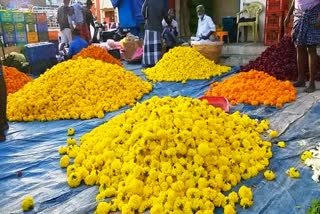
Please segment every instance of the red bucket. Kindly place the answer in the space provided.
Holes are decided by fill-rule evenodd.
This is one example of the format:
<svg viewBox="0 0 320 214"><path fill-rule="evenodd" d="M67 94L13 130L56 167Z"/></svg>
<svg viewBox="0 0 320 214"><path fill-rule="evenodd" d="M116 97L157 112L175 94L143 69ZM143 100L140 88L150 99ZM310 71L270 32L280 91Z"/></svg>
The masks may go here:
<svg viewBox="0 0 320 214"><path fill-rule="evenodd" d="M226 97L220 96L205 96L198 98L201 100L207 100L209 105L210 105L221 108L222 109L226 112L229 112L230 110L230 106L229 102Z"/></svg>

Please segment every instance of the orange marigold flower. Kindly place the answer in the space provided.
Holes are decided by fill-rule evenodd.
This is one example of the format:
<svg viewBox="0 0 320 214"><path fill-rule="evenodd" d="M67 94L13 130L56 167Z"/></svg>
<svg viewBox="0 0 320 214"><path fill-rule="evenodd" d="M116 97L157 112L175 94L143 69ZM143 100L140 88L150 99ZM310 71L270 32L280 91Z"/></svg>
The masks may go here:
<svg viewBox="0 0 320 214"><path fill-rule="evenodd" d="M3 66L4 79L6 84L7 94L16 92L17 91L23 87L26 84L31 81L32 81L32 78L27 75L26 74L19 71L14 67L11 67Z"/></svg>
<svg viewBox="0 0 320 214"><path fill-rule="evenodd" d="M108 51L101 47L93 45L90 46L84 49L73 57L72 59L76 59L80 57L85 58L91 58L113 64L118 64L116 65L122 66L122 63L118 60L108 53Z"/></svg>
<svg viewBox="0 0 320 214"><path fill-rule="evenodd" d="M209 90L205 94L213 96L224 96L228 98L231 102L231 104L238 103L244 103L256 106L260 104L276 106L276 107L281 108L285 102L286 103L291 102L296 100L296 90L290 81L282 81L278 80L274 77L262 71L251 70L248 72L242 72L227 79L222 82L216 82L211 84Z"/></svg>

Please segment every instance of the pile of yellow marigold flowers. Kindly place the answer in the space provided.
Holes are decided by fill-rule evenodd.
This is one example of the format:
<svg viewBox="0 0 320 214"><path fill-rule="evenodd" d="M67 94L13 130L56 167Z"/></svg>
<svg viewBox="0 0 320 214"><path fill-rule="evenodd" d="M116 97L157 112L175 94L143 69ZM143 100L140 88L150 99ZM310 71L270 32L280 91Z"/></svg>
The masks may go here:
<svg viewBox="0 0 320 214"><path fill-rule="evenodd" d="M117 116L83 136L78 144L74 141L59 149L59 153L63 155L60 161L61 167L67 167L67 181L70 187L77 187L83 182L87 185L99 185L99 192L96 198L99 203L96 210L97 214L119 210L124 214L144 211L150 208L150 213L213 213L215 207L223 207L225 213L235 213L237 202L243 207L250 207L253 203L253 195L250 187L241 186L238 192L233 191L226 195L222 193L228 191L243 179L245 180L255 176L269 165L269 160L272 156L271 143L261 139L260 135L269 129L269 124L267 120L257 121L239 113L228 114L219 108L208 105L207 101L203 101L186 97L162 97L153 97ZM113 197L109 203L103 199ZM71 162L70 158L75 158Z"/></svg>
<svg viewBox="0 0 320 214"><path fill-rule="evenodd" d="M104 61L112 64L116 64L120 66L122 66L122 63L111 55L112 54L109 54L107 50L101 47L94 45L92 45L88 47L81 50L79 53L74 56L73 55L73 59L78 59L79 57L86 58L91 58Z"/></svg>
<svg viewBox="0 0 320 214"><path fill-rule="evenodd" d="M275 106L281 108L285 102L286 103L291 102L296 100L296 90L290 81L282 81L278 80L274 77L264 72L253 70L248 71L250 72L242 72L231 77L227 79L222 82L215 82L211 84L211 88L206 93L207 96L225 96L230 102L233 105L241 103L244 103L256 106L260 104L269 105Z"/></svg>
<svg viewBox="0 0 320 214"><path fill-rule="evenodd" d="M7 94L12 93L13 93L19 90L26 84L31 81L33 79L24 73L19 71L14 67L3 66L4 79L5 81L6 86Z"/></svg>
<svg viewBox="0 0 320 214"><path fill-rule="evenodd" d="M137 100L141 99L144 94L149 93L152 89L152 85L138 77L132 72L127 71L123 68L119 66L103 62L99 60L78 58L77 60L71 60L58 64L14 94L9 94L7 106L7 116L10 121L31 121L35 120L46 121L64 119L89 119L94 117L103 118L105 112L109 112L117 110L125 105L129 105L133 106Z"/></svg>
<svg viewBox="0 0 320 214"><path fill-rule="evenodd" d="M144 72L147 78L155 82L160 81L179 81L186 82L186 80L199 79L208 79L213 76L217 76L222 74L230 70L230 67L216 64L206 58L199 52L190 47L175 47L165 54L159 62L155 66L151 68L147 68Z"/></svg>

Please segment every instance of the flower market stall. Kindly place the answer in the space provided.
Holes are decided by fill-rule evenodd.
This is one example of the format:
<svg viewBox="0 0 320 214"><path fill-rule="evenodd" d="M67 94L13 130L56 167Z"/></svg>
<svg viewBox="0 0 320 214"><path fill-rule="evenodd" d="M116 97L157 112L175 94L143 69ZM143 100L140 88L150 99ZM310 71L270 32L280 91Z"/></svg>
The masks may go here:
<svg viewBox="0 0 320 214"><path fill-rule="evenodd" d="M6 142L0 144L0 188L5 196L0 201L0 213L21 213L22 200L28 195L23 204L26 209L33 206L33 213L103 213L120 209L122 213L143 212L149 209L151 213L163 213L167 210L179 213L290 213L305 213L314 198L320 198L319 184L312 180L313 171L301 159L307 156L306 150L313 149L320 141L320 119L319 91L309 95L293 89L289 82L277 80L265 73L254 71L238 73L239 67L230 68L197 60L198 66L212 66L216 69L206 74L200 69L190 76L183 72L186 66L180 68L178 64L161 62L158 66L144 70L140 65L123 63L123 67L80 56L75 60L71 60L55 66L17 92L8 96L10 126ZM230 114L197 99L205 95L222 95L233 101ZM24 104L33 99L37 99L45 106L46 112L33 106ZM117 103L115 107L105 108L93 105L95 96L96 101ZM269 102L267 92L261 97L252 91L267 91L275 96ZM172 50L163 58L178 60ZM78 111L83 107L93 114L87 115ZM191 58L186 58L186 64L192 68ZM170 79L170 69L179 72L173 72L174 78ZM283 98L279 93L279 89L287 93ZM248 75L249 83L240 75ZM67 111L77 112L74 118ZM134 85L127 92L128 84ZM14 108L22 110L16 114ZM85 89L83 82L89 83ZM110 94L103 89L112 90ZM260 88L255 86L260 81ZM96 94L97 90L105 93Z"/></svg>

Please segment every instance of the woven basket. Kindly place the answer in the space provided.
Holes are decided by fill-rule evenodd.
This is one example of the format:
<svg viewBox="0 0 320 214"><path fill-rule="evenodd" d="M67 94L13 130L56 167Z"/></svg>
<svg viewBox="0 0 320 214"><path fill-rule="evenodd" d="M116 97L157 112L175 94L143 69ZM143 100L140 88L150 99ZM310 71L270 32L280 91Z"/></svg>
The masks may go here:
<svg viewBox="0 0 320 214"><path fill-rule="evenodd" d="M198 51L207 58L207 59L212 60L216 63L219 63L220 59L220 56L222 51L222 47L223 43L207 43L205 44L192 44L192 48L193 48Z"/></svg>
<svg viewBox="0 0 320 214"><path fill-rule="evenodd" d="M124 42L123 45L125 50L124 53L124 57L126 61L131 61L133 55L138 47L142 47L143 45L143 40L140 40L136 41L132 41Z"/></svg>

